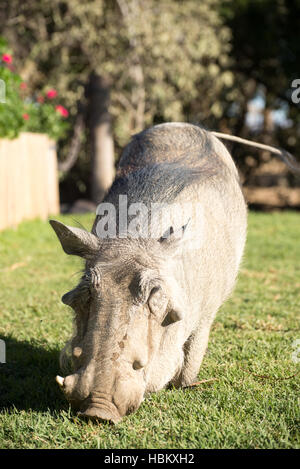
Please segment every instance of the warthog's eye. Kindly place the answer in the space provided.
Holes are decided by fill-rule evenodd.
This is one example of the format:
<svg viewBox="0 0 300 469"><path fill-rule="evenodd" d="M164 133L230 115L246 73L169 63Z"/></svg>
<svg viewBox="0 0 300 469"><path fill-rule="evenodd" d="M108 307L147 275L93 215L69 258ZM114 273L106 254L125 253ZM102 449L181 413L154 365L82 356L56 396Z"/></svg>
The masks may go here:
<svg viewBox="0 0 300 469"><path fill-rule="evenodd" d="M91 287L96 288L94 289L98 290L101 284L101 279L100 270L96 267L92 268L85 274L83 281L89 283Z"/></svg>

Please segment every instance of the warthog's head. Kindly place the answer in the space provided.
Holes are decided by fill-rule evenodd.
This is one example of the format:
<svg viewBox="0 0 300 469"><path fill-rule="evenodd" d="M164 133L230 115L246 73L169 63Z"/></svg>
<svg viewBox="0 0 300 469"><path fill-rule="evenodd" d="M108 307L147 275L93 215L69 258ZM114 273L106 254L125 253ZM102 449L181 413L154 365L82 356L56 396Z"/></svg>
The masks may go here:
<svg viewBox="0 0 300 469"><path fill-rule="evenodd" d="M84 273L77 287L64 295L61 300L73 309L75 314L75 334L62 353L62 362L72 362L72 373L64 378L59 376L56 378L66 397L75 408L79 409L80 415L117 422L125 415L137 409L142 402L145 392L158 390L168 383L180 370L182 363L182 348L175 347L181 336L180 321L183 313L180 298L180 289L171 278L173 249L178 243L178 239L167 238L142 240L132 239L100 239L93 234L79 228L68 227L57 221L50 221L66 253L81 256L86 260Z"/></svg>

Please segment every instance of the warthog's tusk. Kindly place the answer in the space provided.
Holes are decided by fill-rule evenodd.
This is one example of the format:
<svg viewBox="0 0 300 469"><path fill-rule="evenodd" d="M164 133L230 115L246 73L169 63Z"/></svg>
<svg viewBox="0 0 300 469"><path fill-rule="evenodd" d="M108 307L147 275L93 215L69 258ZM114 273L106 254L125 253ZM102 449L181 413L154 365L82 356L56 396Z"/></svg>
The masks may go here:
<svg viewBox="0 0 300 469"><path fill-rule="evenodd" d="M57 375L55 379L56 379L56 381L59 385L60 386L62 387L64 384L64 378L58 375Z"/></svg>

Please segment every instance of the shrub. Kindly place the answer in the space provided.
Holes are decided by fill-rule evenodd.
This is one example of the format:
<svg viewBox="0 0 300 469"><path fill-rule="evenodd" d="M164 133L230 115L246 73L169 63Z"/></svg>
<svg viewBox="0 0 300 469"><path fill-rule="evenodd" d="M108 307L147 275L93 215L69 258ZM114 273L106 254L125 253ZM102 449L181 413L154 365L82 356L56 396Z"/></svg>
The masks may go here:
<svg viewBox="0 0 300 469"><path fill-rule="evenodd" d="M69 123L65 120L68 116L68 112L58 101L58 95L55 89L50 89L44 94L40 94L36 96L26 96L27 85L22 80L20 76L15 72L13 64L13 57L4 39L0 38L0 79L5 87L5 102L0 102L0 137L4 138L16 138L21 131L45 133L55 140L64 137L69 127Z"/></svg>

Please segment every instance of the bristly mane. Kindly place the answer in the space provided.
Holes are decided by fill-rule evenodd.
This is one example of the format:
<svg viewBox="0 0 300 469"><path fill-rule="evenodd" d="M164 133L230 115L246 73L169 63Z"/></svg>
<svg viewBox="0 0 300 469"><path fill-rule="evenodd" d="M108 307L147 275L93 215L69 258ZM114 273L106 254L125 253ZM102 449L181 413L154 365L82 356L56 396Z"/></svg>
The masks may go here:
<svg viewBox="0 0 300 469"><path fill-rule="evenodd" d="M191 185L203 177L207 178L217 174L217 170L221 163L213 160L211 163L205 162L203 166L195 167L186 166L184 160L176 162L153 164L131 172L125 176L117 178L114 182L105 200L107 202L117 203L117 197L122 194L128 195L128 203L141 202L147 205L152 202L159 202L169 203L173 202L181 191L185 188Z"/></svg>

